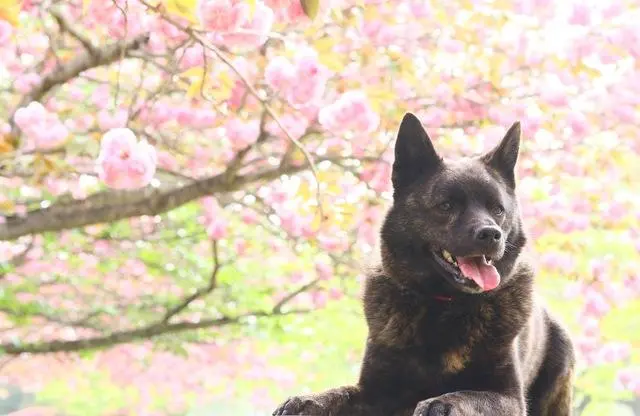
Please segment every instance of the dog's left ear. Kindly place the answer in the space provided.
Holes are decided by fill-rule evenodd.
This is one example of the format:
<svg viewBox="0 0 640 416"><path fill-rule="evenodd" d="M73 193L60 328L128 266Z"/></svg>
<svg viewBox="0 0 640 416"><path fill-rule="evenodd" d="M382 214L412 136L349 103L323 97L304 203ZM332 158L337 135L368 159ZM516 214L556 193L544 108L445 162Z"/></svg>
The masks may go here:
<svg viewBox="0 0 640 416"><path fill-rule="evenodd" d="M418 118L413 113L406 113L401 122L399 128L395 148L395 159L392 170L392 181L395 193L403 189L423 176L438 169L442 164L442 159L437 153L426 131Z"/></svg>
<svg viewBox="0 0 640 416"><path fill-rule="evenodd" d="M499 144L492 150L488 153L482 156L482 160L488 165L497 171L507 182L513 188L515 188L515 166L518 158L521 135L521 127L520 122L515 122L510 128Z"/></svg>

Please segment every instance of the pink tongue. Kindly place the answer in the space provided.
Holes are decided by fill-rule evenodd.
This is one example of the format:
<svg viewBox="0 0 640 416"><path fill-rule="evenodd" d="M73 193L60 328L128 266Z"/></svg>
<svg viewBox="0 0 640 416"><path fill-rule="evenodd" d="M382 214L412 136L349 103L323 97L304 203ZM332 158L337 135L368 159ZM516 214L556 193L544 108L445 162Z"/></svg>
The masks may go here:
<svg viewBox="0 0 640 416"><path fill-rule="evenodd" d="M493 265L486 264L483 257L457 257L456 259L459 267L465 277L469 278L476 282L484 291L491 290L497 287L500 281L500 276L496 269Z"/></svg>

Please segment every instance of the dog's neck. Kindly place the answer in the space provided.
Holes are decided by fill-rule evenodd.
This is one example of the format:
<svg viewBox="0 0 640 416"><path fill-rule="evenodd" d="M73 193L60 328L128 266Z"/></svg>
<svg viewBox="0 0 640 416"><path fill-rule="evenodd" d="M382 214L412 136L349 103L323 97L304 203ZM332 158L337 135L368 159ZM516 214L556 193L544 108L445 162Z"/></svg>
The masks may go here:
<svg viewBox="0 0 640 416"><path fill-rule="evenodd" d="M517 257L512 267L508 270L509 276L504 279L504 283L494 290L477 294L469 294L455 291L446 281L438 276L415 276L408 270L403 270L402 267L396 268L394 262L384 261L390 259L389 252L385 253L386 245L381 246L382 261L372 268L376 274L381 274L386 276L402 289L406 294L420 302L427 302L437 306L446 307L468 303L475 304L496 297L500 297L501 293L510 292L510 287L514 285L517 280L523 279L527 280L534 274L526 255L513 252L509 254ZM532 281L524 283L520 281L520 286L528 288L532 285Z"/></svg>

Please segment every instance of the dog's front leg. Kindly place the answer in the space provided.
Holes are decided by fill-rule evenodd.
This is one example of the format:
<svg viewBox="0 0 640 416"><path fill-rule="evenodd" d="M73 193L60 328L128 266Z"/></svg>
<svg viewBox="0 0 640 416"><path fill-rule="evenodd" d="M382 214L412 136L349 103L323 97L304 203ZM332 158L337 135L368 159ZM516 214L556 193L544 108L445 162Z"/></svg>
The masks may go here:
<svg viewBox="0 0 640 416"><path fill-rule="evenodd" d="M331 389L321 393L291 397L284 401L273 414L275 416L288 415L330 416L347 415L356 415L361 413L360 409L363 405L359 388L355 386L345 386L337 388Z"/></svg>
<svg viewBox="0 0 640 416"><path fill-rule="evenodd" d="M449 393L419 402L414 412L413 416L480 416L484 415L499 416L525 416L525 407L524 398L517 395L510 395L503 393L484 391L459 391L457 392Z"/></svg>

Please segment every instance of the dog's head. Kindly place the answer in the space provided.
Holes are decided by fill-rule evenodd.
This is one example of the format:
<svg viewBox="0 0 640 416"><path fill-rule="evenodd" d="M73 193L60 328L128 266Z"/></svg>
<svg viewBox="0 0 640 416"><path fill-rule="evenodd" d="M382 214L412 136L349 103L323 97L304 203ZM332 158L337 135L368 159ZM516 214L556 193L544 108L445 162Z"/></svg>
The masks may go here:
<svg viewBox="0 0 640 416"><path fill-rule="evenodd" d="M439 288L448 292L478 293L494 289L508 280L518 255L525 243L515 192L516 183L514 171L518 155L520 139L520 124L515 123L496 147L485 155L446 161L440 157L419 120L413 114L407 113L401 122L397 138L392 177L394 192L394 201L382 228L383 267L392 275L426 287Z"/></svg>

